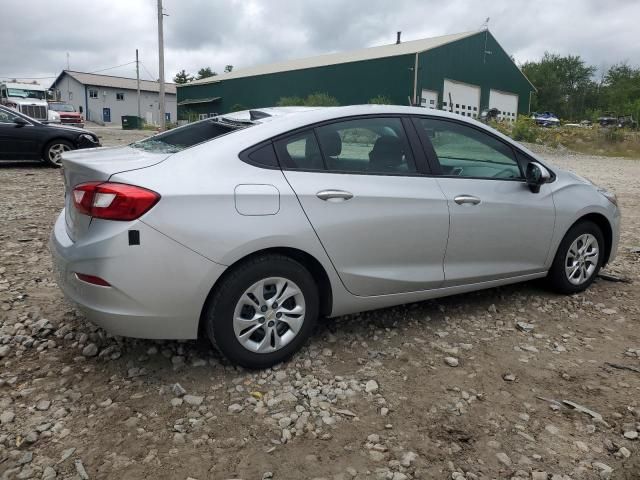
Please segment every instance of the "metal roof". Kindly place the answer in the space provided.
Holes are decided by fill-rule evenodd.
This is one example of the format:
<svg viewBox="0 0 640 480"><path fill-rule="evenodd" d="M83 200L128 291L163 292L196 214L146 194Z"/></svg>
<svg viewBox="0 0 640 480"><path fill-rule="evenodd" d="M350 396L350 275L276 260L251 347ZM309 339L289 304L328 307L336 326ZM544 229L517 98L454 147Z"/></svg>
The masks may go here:
<svg viewBox="0 0 640 480"><path fill-rule="evenodd" d="M319 67L337 64L354 62L402 55L419 53L439 47L479 33L484 30L466 32L404 42L397 44L384 45L347 52L332 53L318 56L291 60L284 62L250 67L194 81L176 86L180 87L201 84L214 83L226 80L281 72Z"/></svg>
<svg viewBox="0 0 640 480"><path fill-rule="evenodd" d="M194 104L209 103L217 101L221 99L223 97L207 97L209 98L195 99L186 99L181 101L176 105L180 106Z"/></svg>
<svg viewBox="0 0 640 480"><path fill-rule="evenodd" d="M51 89L55 86L63 75L67 74L79 82L85 85L104 87L110 87L118 89L137 90L137 82L135 78L118 77L113 76L64 70L53 83ZM140 80L140 87L141 91L154 92L159 92L160 82L144 80ZM176 94L175 84L165 82L165 94Z"/></svg>

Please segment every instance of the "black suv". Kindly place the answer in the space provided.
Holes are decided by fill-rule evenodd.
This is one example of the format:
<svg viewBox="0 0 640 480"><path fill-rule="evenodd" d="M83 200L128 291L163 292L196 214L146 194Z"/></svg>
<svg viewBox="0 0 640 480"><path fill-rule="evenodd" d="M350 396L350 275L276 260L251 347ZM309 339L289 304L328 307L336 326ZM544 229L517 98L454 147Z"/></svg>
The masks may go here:
<svg viewBox="0 0 640 480"><path fill-rule="evenodd" d="M0 160L43 160L52 166L61 167L61 153L76 149L100 147L98 136L92 132L79 128L50 124L45 124L4 106L0 106Z"/></svg>

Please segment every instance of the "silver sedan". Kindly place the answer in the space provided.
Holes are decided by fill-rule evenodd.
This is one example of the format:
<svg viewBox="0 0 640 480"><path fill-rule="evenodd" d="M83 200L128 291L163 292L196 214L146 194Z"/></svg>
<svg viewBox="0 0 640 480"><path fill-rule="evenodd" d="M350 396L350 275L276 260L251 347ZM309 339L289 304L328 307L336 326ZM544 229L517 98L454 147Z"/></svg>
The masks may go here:
<svg viewBox="0 0 640 480"><path fill-rule="evenodd" d="M211 118L122 147L64 153L63 158L66 204L52 232L51 248L63 292L86 313L87 318L115 334L145 338L192 339L203 333L231 360L246 367L263 368L281 362L298 350L309 337L319 316L336 316L545 277L553 290L571 295L590 286L601 267L614 258L618 246L620 213L614 195L573 174L551 166L519 144L475 120L434 110L386 105L308 109L278 108L260 109Z"/></svg>

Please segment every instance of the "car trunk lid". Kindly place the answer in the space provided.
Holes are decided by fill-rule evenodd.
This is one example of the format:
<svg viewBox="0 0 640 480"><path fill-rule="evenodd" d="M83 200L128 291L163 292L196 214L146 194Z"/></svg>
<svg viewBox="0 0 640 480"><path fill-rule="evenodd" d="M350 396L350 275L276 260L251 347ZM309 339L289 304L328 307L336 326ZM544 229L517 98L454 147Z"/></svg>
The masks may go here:
<svg viewBox="0 0 640 480"><path fill-rule="evenodd" d="M118 173L150 167L165 160L171 154L150 152L128 146L110 148L79 150L63 154L62 161L62 170L65 188L65 217L67 233L73 242L78 241L88 232L91 222L91 217L78 212L73 203L73 187L83 183L108 181L110 177Z"/></svg>

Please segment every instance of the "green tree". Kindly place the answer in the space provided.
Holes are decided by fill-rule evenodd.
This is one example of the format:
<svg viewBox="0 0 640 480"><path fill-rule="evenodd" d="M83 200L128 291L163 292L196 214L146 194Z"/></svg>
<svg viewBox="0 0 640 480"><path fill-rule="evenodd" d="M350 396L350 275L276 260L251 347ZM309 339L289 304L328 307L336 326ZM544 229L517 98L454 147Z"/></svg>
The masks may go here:
<svg viewBox="0 0 640 480"><path fill-rule="evenodd" d="M228 73L232 72L233 68L234 68L233 65L226 65L224 69L225 74L226 73Z"/></svg>
<svg viewBox="0 0 640 480"><path fill-rule="evenodd" d="M621 63L613 66L608 70L604 77L602 88L603 106L608 110L616 112L619 115L632 114L637 121L640 114L640 69L632 67L625 63Z"/></svg>
<svg viewBox="0 0 640 480"><path fill-rule="evenodd" d="M277 103L277 106L339 106L339 103L336 98L331 96L327 93L315 92L303 98L297 96L281 97Z"/></svg>
<svg viewBox="0 0 640 480"><path fill-rule="evenodd" d="M374 97L370 99L369 98L368 104L392 105L393 105L393 103L389 97L382 95L378 95Z"/></svg>
<svg viewBox="0 0 640 480"><path fill-rule="evenodd" d="M200 69L199 68L196 78L196 80L198 80L210 77L215 76L218 74L209 67L204 67Z"/></svg>
<svg viewBox="0 0 640 480"><path fill-rule="evenodd" d="M193 80L193 77L189 74L183 69L175 75L173 79L174 83L179 84L185 84Z"/></svg>
<svg viewBox="0 0 640 480"><path fill-rule="evenodd" d="M593 97L589 95L596 90L596 85L592 78L597 68L587 65L580 56L569 55L565 56L546 52L539 62L528 62L522 65L522 70L538 90L532 100L532 111L552 111L564 118L575 119L583 115Z"/></svg>

